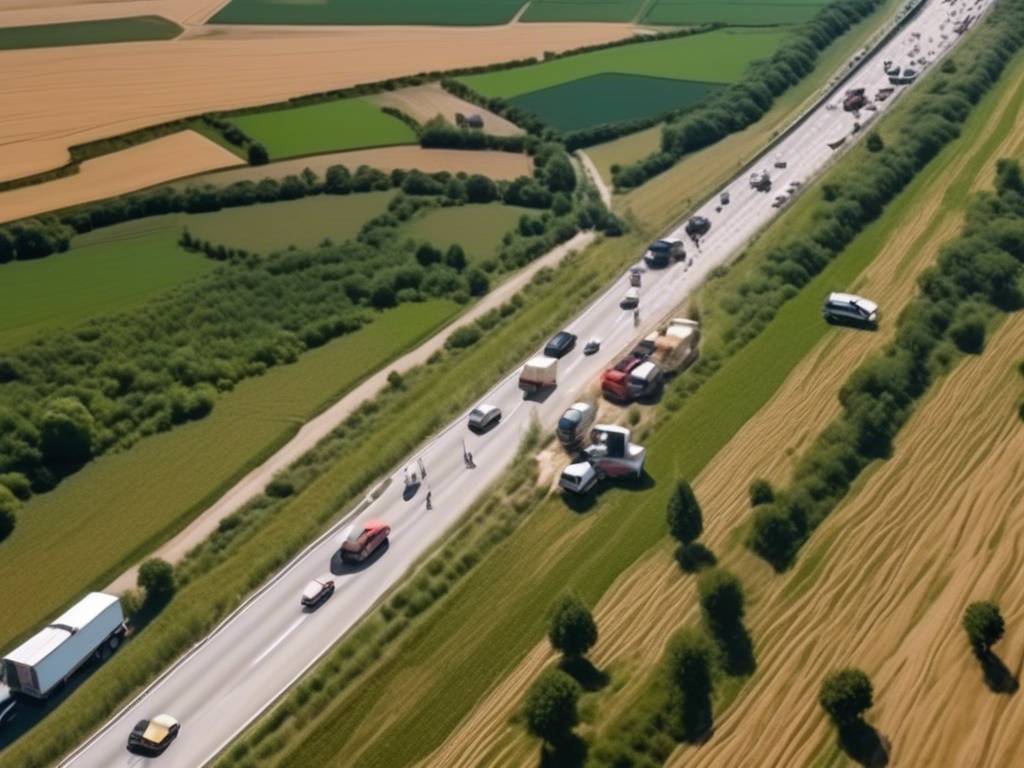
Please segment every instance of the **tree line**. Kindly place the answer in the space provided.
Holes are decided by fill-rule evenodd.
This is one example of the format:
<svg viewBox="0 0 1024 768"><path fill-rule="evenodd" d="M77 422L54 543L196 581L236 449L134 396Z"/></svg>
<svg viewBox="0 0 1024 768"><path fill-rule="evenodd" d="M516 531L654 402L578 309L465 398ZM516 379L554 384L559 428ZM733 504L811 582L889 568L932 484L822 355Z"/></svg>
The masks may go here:
<svg viewBox="0 0 1024 768"><path fill-rule="evenodd" d="M667 123L663 129L660 149L632 164L613 168L613 180L616 187L624 189L638 186L648 179L667 170L685 155L705 147L756 122L769 110L777 97L802 79L814 69L819 53L859 21L873 12L882 0L839 0L825 6L816 16L798 28L767 61L756 62L751 65L744 80L714 93L699 106L685 111Z"/></svg>

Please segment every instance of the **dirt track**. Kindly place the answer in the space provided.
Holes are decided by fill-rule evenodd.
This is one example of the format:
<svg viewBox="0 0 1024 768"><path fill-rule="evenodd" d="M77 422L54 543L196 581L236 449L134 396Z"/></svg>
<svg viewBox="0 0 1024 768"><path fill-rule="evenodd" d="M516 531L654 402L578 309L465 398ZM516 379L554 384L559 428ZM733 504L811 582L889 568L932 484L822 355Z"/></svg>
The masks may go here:
<svg viewBox="0 0 1024 768"><path fill-rule="evenodd" d="M694 482L704 510L706 544L721 554L730 534L749 513L748 482L759 476L784 485L798 456L839 411L837 391L855 367L892 334L893 324L884 324L878 333L837 332L828 335L794 370L774 397L741 429ZM696 621L693 579L681 574L667 542L620 577L595 608L601 638L591 655L598 668L611 668L614 679L624 681L613 695L602 697L598 726L614 722L631 704L672 633L685 621ZM426 763L435 766L503 765L533 754L533 744L510 719L540 669L555 658L544 642L528 655L511 675L498 684ZM958 233L963 214L941 209L945 186L938 185L914 207L914 216L891 238L853 288L879 299L888 317L895 318L914 293L917 275L934 260L939 245ZM990 185L995 158L1018 153L1024 140L1024 124L1017 124L987 159L982 173L972 180L973 189ZM781 584L764 564L744 552L733 552L726 565L739 570L746 583ZM972 145L952 159L941 175L945 180L957 179L981 147ZM748 741L720 765L740 765L759 745ZM986 136L1000 117L1016 108L1006 101L990 118L982 133ZM769 728L738 726L750 739L762 739ZM804 716L765 703L781 719ZM690 765L695 755L683 749L678 764ZM719 733L699 754L714 752L720 739ZM760 655L760 631L754 626L751 630ZM801 761L778 762L778 766L801 765Z"/></svg>
<svg viewBox="0 0 1024 768"><path fill-rule="evenodd" d="M236 155L193 131L182 131L118 152L105 155L83 162L77 174L60 178L39 186L20 188L0 193L0 222L10 221L86 202L123 194L186 175L237 165L242 162Z"/></svg>
<svg viewBox="0 0 1024 768"><path fill-rule="evenodd" d="M243 107L425 71L452 69L532 56L628 37L633 29L625 24L537 24L472 28L432 27L348 27L281 29L273 27L211 27L190 31L177 40L10 51L2 52L4 76L0 84L0 179L12 179L64 165L69 146L205 111ZM0 24L7 23L11 14L0 14ZM142 10L144 2L127 4ZM205 7L197 1L192 8Z"/></svg>

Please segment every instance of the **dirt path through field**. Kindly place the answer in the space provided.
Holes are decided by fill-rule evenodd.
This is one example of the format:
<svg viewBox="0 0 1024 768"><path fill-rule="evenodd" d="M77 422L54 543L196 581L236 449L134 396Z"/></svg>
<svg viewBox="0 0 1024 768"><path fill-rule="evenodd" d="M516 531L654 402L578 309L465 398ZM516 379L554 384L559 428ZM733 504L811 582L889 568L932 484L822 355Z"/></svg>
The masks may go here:
<svg viewBox="0 0 1024 768"><path fill-rule="evenodd" d="M891 337L895 323L884 323L878 333L832 332L795 368L775 396L732 439L693 483L704 510L706 544L719 553L730 546L730 535L749 513L748 484L757 476L784 485L801 453L839 412L838 391L855 367ZM594 610L601 636L591 656L598 668L611 669L616 682L614 695L602 697L597 727L613 722L631 706L669 637L685 621L696 620L693 579L681 574L667 542L620 577ZM938 175L948 183L934 186L913 205L912 215L900 222L853 288L877 298L889 318L894 319L914 294L917 275L933 261L941 244L955 236L962 225L963 213L942 208L946 187L959 181L983 147L978 141L952 157ZM431 766L501 765L510 754L526 755L532 745L520 726L509 722L531 682L554 656L542 642L509 677L498 684L429 760ZM966 181L974 188L990 186L996 158L1010 153L1024 138L1024 124L1015 124L988 156L980 172ZM744 581L773 582L768 567L734 547L726 565L743 569ZM1001 119L1017 108L1009 97L992 114L979 134L986 138ZM744 763L734 753L732 766Z"/></svg>
<svg viewBox="0 0 1024 768"><path fill-rule="evenodd" d="M575 154L579 159L582 164L584 169L591 181L597 189L602 201L607 208L611 211L612 205L612 193L608 186L605 182L596 166L588 154L582 150L578 150Z"/></svg>
<svg viewBox="0 0 1024 768"><path fill-rule="evenodd" d="M4 78L0 82L0 179L12 179L60 166L67 161L69 146L208 111L243 107L426 71L439 71L517 59L628 37L634 32L629 24L568 24L539 23L467 28L445 27L338 27L293 29L208 26L199 37L188 34L175 40L9 51L2 52Z"/></svg>
<svg viewBox="0 0 1024 768"><path fill-rule="evenodd" d="M823 750L832 750L834 738L816 699L819 683L829 669L853 664L864 668L873 679L876 703L869 719L890 743L892 765L1007 766L1017 764L1024 744L1024 698L993 693L986 687L958 622L970 600L996 598L1008 623L1008 637L996 649L1012 675L1019 676L1024 659L1024 573L1018 565L1024 537L1024 429L1013 411L1022 385L1013 365L1024 348L1024 314L1018 313L995 334L983 355L963 362L918 411L897 440L894 458L879 467L860 491L821 527L803 561L823 555L817 568L799 590L802 568L774 582L755 605L749 624L758 649L759 674L746 687L748 693L717 722L714 740L700 749L679 749L673 765L735 766L756 749L761 766L809 765Z"/></svg>
<svg viewBox="0 0 1024 768"><path fill-rule="evenodd" d="M183 176L237 165L242 162L237 156L194 131L182 131L114 153L83 162L77 174L66 176L36 187L24 187L0 193L0 223L36 215L58 209L122 194L162 183Z"/></svg>
<svg viewBox="0 0 1024 768"><path fill-rule="evenodd" d="M424 364L431 355L443 348L444 342L454 327L467 324L506 301L526 285L540 269L556 266L567 254L584 250L595 238L594 232L583 232L538 259L490 292L470 309L416 348L373 374L327 409L303 425L299 432L272 456L245 476L210 507L193 520L186 528L151 554L175 564L192 548L207 538L216 530L221 519L231 514L256 495L260 494L276 473L286 468L312 448L365 401L387 386L387 377L391 371L405 372L413 367ZM106 590L115 594L136 586L137 564L117 578Z"/></svg>

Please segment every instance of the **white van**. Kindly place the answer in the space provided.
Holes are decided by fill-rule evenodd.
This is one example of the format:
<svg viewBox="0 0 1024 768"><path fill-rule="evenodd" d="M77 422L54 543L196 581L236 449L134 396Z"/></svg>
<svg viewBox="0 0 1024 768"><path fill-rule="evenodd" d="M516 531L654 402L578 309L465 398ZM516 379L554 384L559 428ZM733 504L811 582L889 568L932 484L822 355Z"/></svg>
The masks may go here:
<svg viewBox="0 0 1024 768"><path fill-rule="evenodd" d="M630 287L620 302L620 307L623 309L633 309L639 306L640 298L640 289L636 287Z"/></svg>
<svg viewBox="0 0 1024 768"><path fill-rule="evenodd" d="M559 480L559 486L565 490L577 494L585 494L593 488L601 477L590 462L579 462L567 466L563 471Z"/></svg>

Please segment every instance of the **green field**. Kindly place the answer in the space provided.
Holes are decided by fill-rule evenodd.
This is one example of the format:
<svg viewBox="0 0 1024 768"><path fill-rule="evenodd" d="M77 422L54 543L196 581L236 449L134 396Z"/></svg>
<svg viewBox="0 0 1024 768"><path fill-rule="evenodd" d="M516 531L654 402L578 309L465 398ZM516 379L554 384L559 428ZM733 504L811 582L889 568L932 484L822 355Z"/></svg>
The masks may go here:
<svg viewBox="0 0 1024 768"><path fill-rule="evenodd" d="M417 143L417 137L414 131L402 121L381 111L379 107L366 100L354 98L234 117L229 120L255 140L265 145L273 161L289 157L371 147Z"/></svg>
<svg viewBox="0 0 1024 768"><path fill-rule="evenodd" d="M645 5L645 0L533 0L520 20L526 22L567 22L571 21L612 22L624 22L633 20Z"/></svg>
<svg viewBox="0 0 1024 768"><path fill-rule="evenodd" d="M5 586L4 620L0 629L0 647L7 648L12 640L53 614L88 586L101 588L136 559L183 526L221 491L294 433L315 412L453 317L460 307L453 302L442 300L400 305L366 327L302 355L296 363L273 368L259 378L243 381L235 390L220 397L212 413L204 419L143 440L129 451L103 456L63 482L56 490L34 497L19 514L16 530L3 544L0 580Z"/></svg>
<svg viewBox="0 0 1024 768"><path fill-rule="evenodd" d="M429 210L413 219L401 228L400 235L430 242L439 248L446 249L451 245L457 243L463 247L470 260L493 256L506 232L515 228L521 215L526 214L536 215L538 211L494 203L483 205L470 205Z"/></svg>
<svg viewBox="0 0 1024 768"><path fill-rule="evenodd" d="M36 261L15 262L0 266L0 349L8 349L22 343L38 332L56 327L73 325L99 313L113 313L142 304L149 298L184 281L213 269L217 264L201 255L187 253L177 247L174 239L161 234L153 234L119 242L73 248L67 252Z"/></svg>
<svg viewBox="0 0 1024 768"><path fill-rule="evenodd" d="M507 23L524 4L524 0L312 0L233 0L211 19L212 23L263 24L372 24L465 25L486 25Z"/></svg>
<svg viewBox="0 0 1024 768"><path fill-rule="evenodd" d="M520 95L509 100L510 104L535 114L547 124L561 131L571 131L602 124L654 117L699 103L710 93L722 86L716 84L666 78L619 74L600 74Z"/></svg>
<svg viewBox="0 0 1024 768"><path fill-rule="evenodd" d="M69 46L137 41L164 40L174 38L182 32L182 28L173 22L159 16L139 16L133 17L27 26L0 28L0 50Z"/></svg>
<svg viewBox="0 0 1024 768"><path fill-rule="evenodd" d="M355 237L365 222L384 212L395 193L389 190L340 196L320 195L294 200L252 205L199 214L176 213L141 219L100 229L77 237L71 242L74 247L116 243L144 236L150 237L160 236L174 243L186 226L195 237L215 243L265 254L294 245L299 248L314 248L327 237L337 243Z"/></svg>
<svg viewBox="0 0 1024 768"><path fill-rule="evenodd" d="M759 0L755 2L710 2L706 0L656 0L643 17L643 23L670 25L695 25L717 22L740 26L762 26L800 23L812 18L829 0Z"/></svg>
<svg viewBox="0 0 1024 768"><path fill-rule="evenodd" d="M703 34L614 47L526 66L458 78L465 84L483 95L507 99L594 75L614 73L716 83L738 82L752 61L769 57L777 48L786 33L778 30L717 30Z"/></svg>

